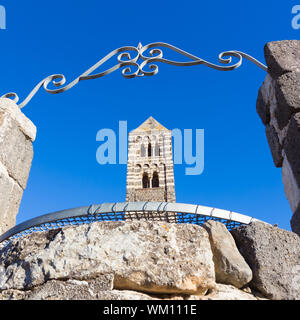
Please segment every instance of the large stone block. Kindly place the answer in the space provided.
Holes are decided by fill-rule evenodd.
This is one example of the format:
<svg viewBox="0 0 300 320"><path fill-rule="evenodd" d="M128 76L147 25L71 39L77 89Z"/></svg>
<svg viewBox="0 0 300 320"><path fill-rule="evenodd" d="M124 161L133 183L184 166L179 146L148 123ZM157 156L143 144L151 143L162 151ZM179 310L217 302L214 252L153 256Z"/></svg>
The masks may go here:
<svg viewBox="0 0 300 320"><path fill-rule="evenodd" d="M290 73L287 73L283 75L276 79L275 84L275 91L277 103L277 107L275 111L275 114L280 130L288 124L289 120L294 113L300 112L300 96L299 92L300 84L300 72L294 72Z"/></svg>
<svg viewBox="0 0 300 320"><path fill-rule="evenodd" d="M18 214L19 207L23 193L23 189L9 176L7 171L5 167L0 163L0 234L4 233L7 230L11 228L15 225L17 212Z"/></svg>
<svg viewBox="0 0 300 320"><path fill-rule="evenodd" d="M296 180L291 166L285 155L283 162L282 169L282 179L284 186L284 191L289 203L293 213L295 211L300 203L300 188L299 188Z"/></svg>
<svg viewBox="0 0 300 320"><path fill-rule="evenodd" d="M215 276L213 260L209 239L207 232L201 227L194 225L140 222L127 223L121 222L96 222L90 225L83 225L75 227L67 227L59 230L29 235L20 240L14 240L0 252L0 290L32 288L43 284L49 280L69 279L84 280L90 280L106 274L113 274L113 288L117 290L131 290L158 294L205 294L208 289L215 288Z"/></svg>
<svg viewBox="0 0 300 320"><path fill-rule="evenodd" d="M285 73L290 72L300 72L300 41L296 40L286 40L282 41L278 41L270 42L265 45L264 51L265 55L265 59L269 69L268 71L274 79L280 76Z"/></svg>
<svg viewBox="0 0 300 320"><path fill-rule="evenodd" d="M272 299L300 299L300 238L297 234L262 223L258 222L254 222L249 225L239 227L231 231L240 252L244 257L246 261L251 268L253 273L253 278L250 283L250 287L260 292L266 297Z"/></svg>
<svg viewBox="0 0 300 320"><path fill-rule="evenodd" d="M298 113L292 116L289 124L285 141L284 146L284 150L289 163L293 172L294 177L298 186L299 189L300 187L300 113Z"/></svg>
<svg viewBox="0 0 300 320"><path fill-rule="evenodd" d="M32 141L25 135L16 122L9 113L2 112L0 111L0 160L7 170L10 176L14 178L20 185L24 190L26 187L27 181L29 174L32 160L33 156L33 152Z"/></svg>
<svg viewBox="0 0 300 320"><path fill-rule="evenodd" d="M270 121L270 103L267 99L267 102L263 92L264 87L263 89L264 83L263 85L259 91L256 103L256 110L262 121L264 125L267 125Z"/></svg>
<svg viewBox="0 0 300 320"><path fill-rule="evenodd" d="M278 135L273 125L267 125L265 129L267 139L271 152L273 160L274 163L277 168L280 167L282 167L283 158L282 153L282 145L281 145L279 140Z"/></svg>
<svg viewBox="0 0 300 320"><path fill-rule="evenodd" d="M219 283L233 285L238 288L245 286L252 278L252 272L250 268L245 261L246 260L242 257L237 248L234 240L232 236L224 224L216 221L211 220L206 222L203 226L208 232L211 245L213 253L213 258L215 269L216 277L216 281Z"/></svg>
<svg viewBox="0 0 300 320"><path fill-rule="evenodd" d="M299 206L294 213L291 220L291 225L292 231L296 233L300 236L300 203Z"/></svg>

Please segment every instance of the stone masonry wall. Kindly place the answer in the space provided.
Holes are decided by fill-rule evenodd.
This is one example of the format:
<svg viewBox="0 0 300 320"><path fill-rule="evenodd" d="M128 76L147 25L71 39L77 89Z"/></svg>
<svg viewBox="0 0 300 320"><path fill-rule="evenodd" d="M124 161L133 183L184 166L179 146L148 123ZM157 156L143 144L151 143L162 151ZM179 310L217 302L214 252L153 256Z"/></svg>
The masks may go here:
<svg viewBox="0 0 300 320"><path fill-rule="evenodd" d="M33 150L32 143L35 139L36 133L36 128L32 122L24 115L16 104L11 99L0 98L0 235L15 225L16 217L24 190L25 190L31 166L31 162L33 157Z"/></svg>
<svg viewBox="0 0 300 320"><path fill-rule="evenodd" d="M282 177L285 193L290 204L293 214L291 222L292 230L300 235L300 41L294 40L286 40L267 43L264 50L266 62L268 66L269 71L264 82L259 91L257 101L257 111L265 127L266 134L275 166L282 169Z"/></svg>

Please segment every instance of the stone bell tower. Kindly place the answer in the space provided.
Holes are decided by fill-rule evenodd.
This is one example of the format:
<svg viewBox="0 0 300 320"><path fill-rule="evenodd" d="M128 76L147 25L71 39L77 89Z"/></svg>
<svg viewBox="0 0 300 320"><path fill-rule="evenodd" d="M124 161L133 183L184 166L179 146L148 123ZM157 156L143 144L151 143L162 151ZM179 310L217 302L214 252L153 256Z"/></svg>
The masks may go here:
<svg viewBox="0 0 300 320"><path fill-rule="evenodd" d="M175 195L175 190L172 151L172 140L171 131L165 128L152 117L149 117L145 122L136 129L129 133L128 153L127 174L127 184L126 201L153 201L176 202Z"/></svg>

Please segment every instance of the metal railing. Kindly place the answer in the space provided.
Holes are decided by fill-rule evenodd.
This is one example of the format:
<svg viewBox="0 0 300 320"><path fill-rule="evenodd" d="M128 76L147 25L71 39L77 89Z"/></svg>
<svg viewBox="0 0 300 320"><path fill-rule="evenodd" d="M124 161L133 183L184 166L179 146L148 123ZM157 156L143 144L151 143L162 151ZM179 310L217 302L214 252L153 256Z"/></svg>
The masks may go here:
<svg viewBox="0 0 300 320"><path fill-rule="evenodd" d="M7 244L10 240L22 237L35 232L42 232L54 229L58 229L67 226L78 225L102 221L135 221L139 220L154 221L162 221L170 223L187 223L196 224L200 226L208 220L215 220L224 223L229 230L238 226L248 224L254 221L261 221L251 217L234 212L215 208L198 205L179 203L157 202L123 202L119 203L105 203L98 205L94 205L66 210L56 212L40 216L24 222L12 228L0 236L0 246L2 247Z"/></svg>

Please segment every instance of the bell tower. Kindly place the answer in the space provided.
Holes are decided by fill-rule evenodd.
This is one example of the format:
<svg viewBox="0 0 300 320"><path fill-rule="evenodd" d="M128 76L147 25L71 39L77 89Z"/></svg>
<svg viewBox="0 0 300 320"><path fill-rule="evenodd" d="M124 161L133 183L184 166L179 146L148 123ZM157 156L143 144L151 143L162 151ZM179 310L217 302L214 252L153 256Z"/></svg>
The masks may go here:
<svg viewBox="0 0 300 320"><path fill-rule="evenodd" d="M172 138L171 131L167 129L154 119L153 117L149 117L146 121L137 128L129 133L128 153L127 172L127 184L126 201L151 201L176 202L172 150Z"/></svg>

